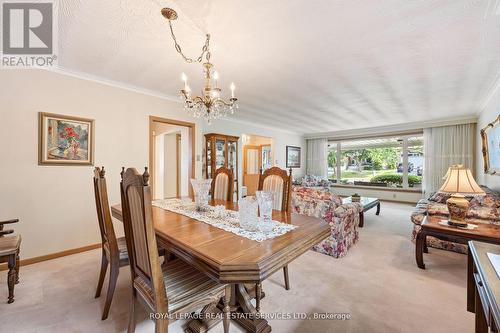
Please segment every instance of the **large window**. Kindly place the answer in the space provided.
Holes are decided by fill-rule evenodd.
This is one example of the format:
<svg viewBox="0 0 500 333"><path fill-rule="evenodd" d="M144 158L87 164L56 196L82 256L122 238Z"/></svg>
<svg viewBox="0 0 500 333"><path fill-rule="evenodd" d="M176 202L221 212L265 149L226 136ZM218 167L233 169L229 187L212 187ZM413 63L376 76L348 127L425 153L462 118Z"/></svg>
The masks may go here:
<svg viewBox="0 0 500 333"><path fill-rule="evenodd" d="M351 140L329 143L328 167L328 177L335 182L346 185L403 188L421 188L424 162L423 149L423 139L421 135L412 136L386 137Z"/></svg>

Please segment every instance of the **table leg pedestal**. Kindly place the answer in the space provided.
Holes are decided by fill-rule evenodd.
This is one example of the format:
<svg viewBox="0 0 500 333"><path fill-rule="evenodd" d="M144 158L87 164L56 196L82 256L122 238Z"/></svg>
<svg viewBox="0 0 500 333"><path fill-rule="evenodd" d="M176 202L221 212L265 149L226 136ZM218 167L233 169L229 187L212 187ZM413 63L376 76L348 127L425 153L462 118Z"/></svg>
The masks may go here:
<svg viewBox="0 0 500 333"><path fill-rule="evenodd" d="M206 313L208 315L207 319L194 319L190 320L184 331L186 333L205 333L209 331L213 327L222 321L222 310L218 307L220 306L213 305L207 306L202 310L202 313Z"/></svg>
<svg viewBox="0 0 500 333"><path fill-rule="evenodd" d="M379 215L380 213L380 202L378 202L377 206L376 215Z"/></svg>
<svg viewBox="0 0 500 333"><path fill-rule="evenodd" d="M253 333L266 333L271 332L271 327L265 319L259 319L255 318L258 312L251 302L251 300L255 298L256 292L255 285L233 284L231 287L231 300L230 304L231 318L231 324L236 323L248 332ZM194 319L189 322L185 330L185 333L205 333L220 322L222 317L222 309L223 305L221 301L217 306L208 306L203 309L202 312L210 314L209 319L202 320ZM265 293L261 290L261 299L265 297Z"/></svg>
<svg viewBox="0 0 500 333"><path fill-rule="evenodd" d="M271 327L265 319L255 318L258 313L255 308L251 302L252 297L249 294L244 284L238 284L234 286L237 306L235 310L236 311L232 311L232 319L248 332L255 333L266 333L271 332Z"/></svg>

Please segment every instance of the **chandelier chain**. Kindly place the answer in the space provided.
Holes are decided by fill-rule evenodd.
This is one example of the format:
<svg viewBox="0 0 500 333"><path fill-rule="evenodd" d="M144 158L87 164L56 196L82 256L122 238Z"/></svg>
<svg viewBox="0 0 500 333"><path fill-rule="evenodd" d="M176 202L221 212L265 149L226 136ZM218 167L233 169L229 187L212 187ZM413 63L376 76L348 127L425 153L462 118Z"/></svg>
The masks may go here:
<svg viewBox="0 0 500 333"><path fill-rule="evenodd" d="M172 38L173 39L176 51L180 54L187 63L197 63L195 62L201 63L203 59L204 55L208 63L210 61L210 57L211 55L209 50L210 36L209 34L206 34L206 38L204 46L202 47L202 51L199 57L195 59L186 56L182 51L182 49L178 42L173 30L172 24L170 20L168 20L171 34Z"/></svg>

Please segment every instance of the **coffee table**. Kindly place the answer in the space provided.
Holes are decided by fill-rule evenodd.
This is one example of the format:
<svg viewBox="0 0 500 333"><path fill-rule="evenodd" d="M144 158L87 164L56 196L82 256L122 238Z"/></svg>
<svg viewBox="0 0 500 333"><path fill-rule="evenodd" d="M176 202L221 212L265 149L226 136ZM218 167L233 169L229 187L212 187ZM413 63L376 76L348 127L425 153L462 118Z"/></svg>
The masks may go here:
<svg viewBox="0 0 500 333"><path fill-rule="evenodd" d="M378 198L364 197L360 197L360 199L359 203L361 203L363 207L363 211L359 214L360 221L359 222L359 226L361 229L364 225L364 212L365 212L377 206L376 215L380 215L380 202ZM351 195L350 197L343 198L342 201L343 204L349 203L353 203Z"/></svg>
<svg viewBox="0 0 500 333"><path fill-rule="evenodd" d="M461 228L439 224L443 219L443 217L433 216L426 216L421 224L421 228L416 237L416 250L415 254L416 258L416 262L419 268L425 269L425 265L423 261L423 253L428 253L426 242L426 236L432 236L439 239L467 245L468 241L472 240L495 244L500 244L500 225L498 225L483 223L473 224L478 228L470 229Z"/></svg>

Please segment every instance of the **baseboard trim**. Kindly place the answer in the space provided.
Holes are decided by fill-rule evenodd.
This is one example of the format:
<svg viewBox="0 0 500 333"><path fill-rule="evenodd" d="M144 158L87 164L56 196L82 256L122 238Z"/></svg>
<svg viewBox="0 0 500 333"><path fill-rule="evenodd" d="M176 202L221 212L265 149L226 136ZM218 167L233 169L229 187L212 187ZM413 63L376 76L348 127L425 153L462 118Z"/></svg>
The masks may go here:
<svg viewBox="0 0 500 333"><path fill-rule="evenodd" d="M67 250L36 257L24 259L20 260L20 266L25 266L41 262L58 258L71 255L96 249L101 247L101 243L96 243L98 244L93 244L77 248ZM7 264L3 262L0 266L0 271L7 270Z"/></svg>

